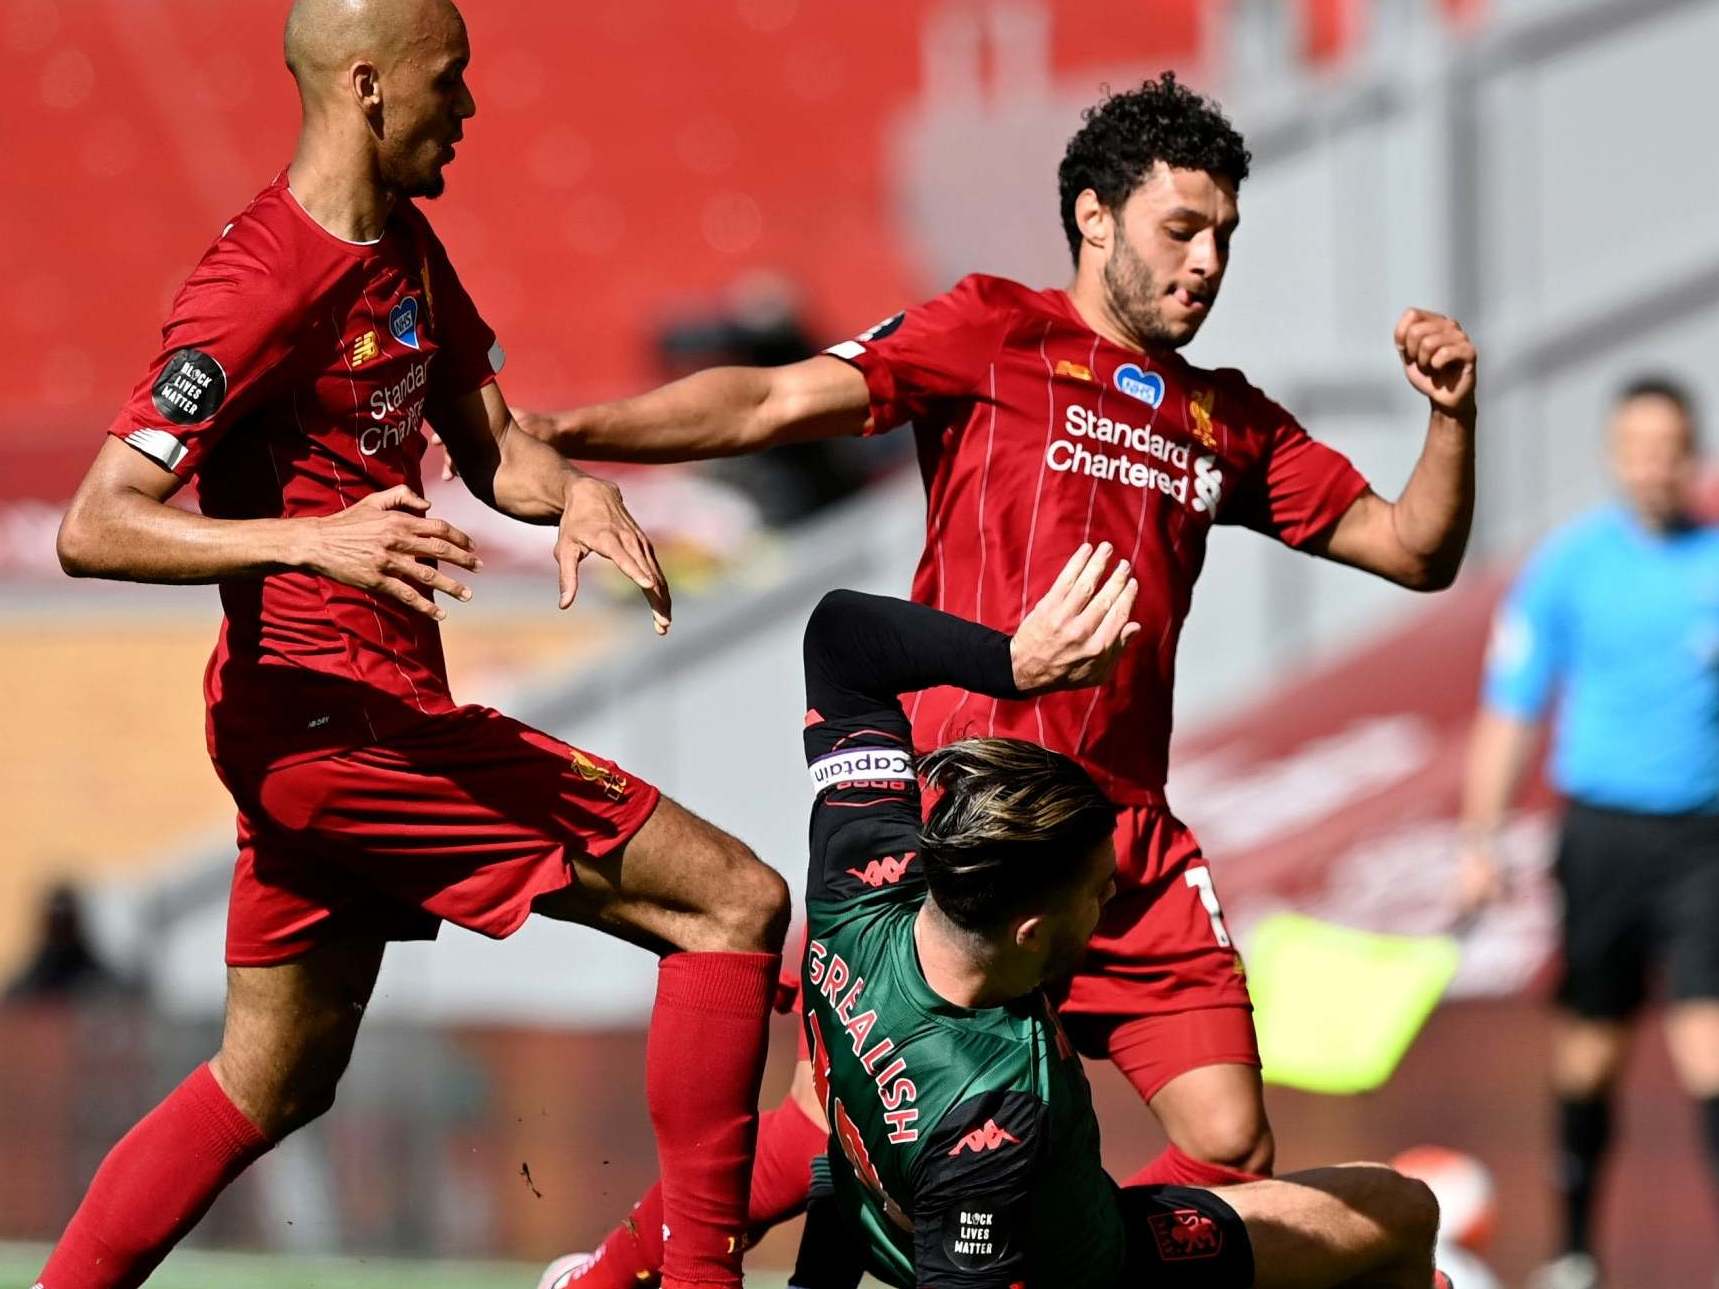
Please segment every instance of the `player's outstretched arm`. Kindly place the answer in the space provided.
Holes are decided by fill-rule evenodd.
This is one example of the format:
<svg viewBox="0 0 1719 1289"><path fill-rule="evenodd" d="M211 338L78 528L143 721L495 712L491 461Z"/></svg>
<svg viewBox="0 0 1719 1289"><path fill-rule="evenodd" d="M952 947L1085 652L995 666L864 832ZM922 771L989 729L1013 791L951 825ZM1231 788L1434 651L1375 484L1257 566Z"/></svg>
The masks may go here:
<svg viewBox="0 0 1719 1289"><path fill-rule="evenodd" d="M1113 551L1109 543L1080 547L1012 636L917 603L841 590L826 595L809 621L804 641L808 706L826 715L875 712L897 708L900 694L947 683L994 697L1012 698L1102 683L1140 629L1129 618L1138 588L1126 559L1109 568Z"/></svg>
<svg viewBox="0 0 1719 1289"><path fill-rule="evenodd" d="M902 693L945 683L1004 699L1067 686L1100 683L1139 628L1127 620L1137 586L1123 561L1105 575L1112 551L1103 545L1078 551L1014 636L911 602L842 589L825 595L808 622L804 644L808 720L803 735L808 764L818 796L812 814L808 898L825 900L855 898L879 888L870 871L891 862L902 865L886 887L898 897L909 896L918 879L905 873L921 824L920 793L911 758L911 728L899 700Z"/></svg>
<svg viewBox="0 0 1719 1289"><path fill-rule="evenodd" d="M494 382L431 409L430 416L469 490L494 509L525 522L559 526L555 555L560 572L560 608L567 609L577 596L580 563L591 552L606 558L639 587L648 602L657 634L667 634L673 609L668 585L650 540L623 505L619 490L611 483L577 470L551 448L521 430Z"/></svg>
<svg viewBox="0 0 1719 1289"><path fill-rule="evenodd" d="M719 367L700 372L636 397L557 413L515 412L519 425L569 459L663 463L739 455L776 445L861 433L866 425L870 400L865 378L856 368L837 358L821 355L800 362L773 368Z"/></svg>
<svg viewBox="0 0 1719 1289"><path fill-rule="evenodd" d="M462 583L423 560L434 560L471 570L480 566L470 537L451 525L424 517L429 503L403 486L370 497L336 515L314 518L233 520L210 518L167 504L183 480L118 439L109 438L80 485L60 525L56 547L63 569L74 576L157 583L205 583L297 568L392 597L431 617L446 616L427 594L434 589L464 601L471 593Z"/></svg>
<svg viewBox="0 0 1719 1289"><path fill-rule="evenodd" d="M1457 322L1440 314L1411 308L1398 321L1393 338L1409 384L1429 400L1430 416L1423 451L1400 497L1392 503L1369 491L1355 501L1327 535L1311 548L1327 558L1369 571L1416 590L1440 590L1452 584L1461 565L1474 512L1477 354L1473 343Z"/></svg>

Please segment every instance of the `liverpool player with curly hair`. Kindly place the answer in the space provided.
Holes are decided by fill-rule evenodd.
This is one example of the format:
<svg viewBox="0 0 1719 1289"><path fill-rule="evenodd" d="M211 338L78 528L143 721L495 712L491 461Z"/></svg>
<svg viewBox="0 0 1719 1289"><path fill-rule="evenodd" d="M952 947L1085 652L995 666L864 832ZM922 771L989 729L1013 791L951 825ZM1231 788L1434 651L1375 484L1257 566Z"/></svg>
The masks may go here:
<svg viewBox="0 0 1719 1289"><path fill-rule="evenodd" d="M1391 337L1404 378L1428 403L1421 456L1396 501L1379 496L1343 456L1320 443L1236 370L1196 368L1178 352L1199 333L1225 281L1250 154L1220 109L1167 74L1093 106L1068 146L1059 175L1060 213L1075 272L1067 289L1037 289L978 274L808 361L775 369L713 368L633 399L521 420L569 458L671 461L751 452L772 444L913 425L928 496L927 542L913 585L913 599L1009 631L1056 574L1055 552L1105 540L1136 566L1144 640L1105 690L1008 699L944 684L915 695L907 707L922 751L968 735L1027 737L1079 762L1122 808L1115 829L1119 892L1096 927L1087 955L1058 993L1059 1008L1078 1050L1114 1061L1152 1108L1171 1141L1133 1180L1213 1185L1268 1173L1275 1149L1264 1109L1248 992L1205 857L1164 796L1177 644L1213 524L1243 525L1291 547L1424 591L1449 586L1464 554L1474 500L1476 350L1456 321L1418 308L1402 314ZM817 1140L800 1098L775 1111L761 1134L751 1218L764 1223L791 1211L803 1193L807 1143ZM650 1197L604 1247L609 1266L651 1273L655 1206Z"/></svg>

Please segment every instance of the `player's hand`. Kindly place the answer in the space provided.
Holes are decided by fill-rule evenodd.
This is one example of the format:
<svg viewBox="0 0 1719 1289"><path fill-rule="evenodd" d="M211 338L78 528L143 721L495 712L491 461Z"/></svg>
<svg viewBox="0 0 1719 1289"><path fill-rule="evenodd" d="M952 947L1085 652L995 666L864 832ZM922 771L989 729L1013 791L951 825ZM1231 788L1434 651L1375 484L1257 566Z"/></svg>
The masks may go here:
<svg viewBox="0 0 1719 1289"><path fill-rule="evenodd" d="M442 620L446 612L431 600L429 592L440 591L464 602L471 598L471 590L427 561L439 561L474 571L482 566L469 536L448 523L424 517L431 504L404 484L364 498L338 514L301 521L308 541L296 565L350 586L388 596L433 619Z"/></svg>
<svg viewBox="0 0 1719 1289"><path fill-rule="evenodd" d="M1113 551L1109 542L1080 546L1049 589L1023 620L1010 643L1015 684L1022 693L1033 694L1100 684L1110 675L1122 653L1140 631L1139 624L1128 620L1139 588L1126 560L1120 561L1105 575Z"/></svg>
<svg viewBox="0 0 1719 1289"><path fill-rule="evenodd" d="M1405 375L1412 387L1428 398L1436 410L1453 417L1470 420L1474 417L1477 356L1475 346L1458 322L1443 315L1413 308L1404 311L1395 326L1394 341Z"/></svg>
<svg viewBox="0 0 1719 1289"><path fill-rule="evenodd" d="M568 483L555 551L560 573L560 608L567 609L577 595L580 561L593 552L608 559L641 589L651 609L654 627L659 636L668 633L672 612L669 589L650 540L623 506L620 491L610 482L575 471Z"/></svg>
<svg viewBox="0 0 1719 1289"><path fill-rule="evenodd" d="M1471 843L1464 846L1459 856L1456 883L1456 909L1458 922L1470 921L1487 907L1503 899L1507 893L1507 883L1504 871L1490 845Z"/></svg>

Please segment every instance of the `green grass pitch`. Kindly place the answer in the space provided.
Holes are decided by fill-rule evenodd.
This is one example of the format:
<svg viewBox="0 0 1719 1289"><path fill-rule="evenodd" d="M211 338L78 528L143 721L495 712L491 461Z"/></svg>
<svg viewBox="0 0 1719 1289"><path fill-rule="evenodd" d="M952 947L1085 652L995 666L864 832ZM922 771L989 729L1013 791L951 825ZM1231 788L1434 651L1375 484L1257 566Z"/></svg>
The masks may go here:
<svg viewBox="0 0 1719 1289"><path fill-rule="evenodd" d="M148 1281L150 1289L347 1289L534 1289L542 1264L436 1262L381 1258L314 1259L293 1256L206 1252L189 1250L173 1254ZM40 1245L0 1244L0 1285L27 1287L40 1269L48 1250ZM786 1289L786 1276L779 1271L747 1273L748 1289Z"/></svg>

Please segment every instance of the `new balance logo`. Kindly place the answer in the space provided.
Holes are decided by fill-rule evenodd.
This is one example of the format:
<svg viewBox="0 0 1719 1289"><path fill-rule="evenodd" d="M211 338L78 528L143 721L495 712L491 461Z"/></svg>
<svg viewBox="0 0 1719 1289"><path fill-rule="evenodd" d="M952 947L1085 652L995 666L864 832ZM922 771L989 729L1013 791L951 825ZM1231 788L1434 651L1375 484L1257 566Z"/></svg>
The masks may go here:
<svg viewBox="0 0 1719 1289"><path fill-rule="evenodd" d="M887 856L869 861L863 870L851 868L845 870L868 887L877 888L898 883L918 852L908 852L899 858Z"/></svg>
<svg viewBox="0 0 1719 1289"><path fill-rule="evenodd" d="M359 367L377 358L381 354L377 334L374 330L368 330L351 342L349 364L353 368Z"/></svg>
<svg viewBox="0 0 1719 1289"><path fill-rule="evenodd" d="M964 1135L948 1153L948 1157L955 1157L961 1154L963 1150L971 1150L976 1154L998 1149L1005 1144L1019 1144L1019 1139L997 1125L993 1119L988 1119L982 1128L976 1129Z"/></svg>

